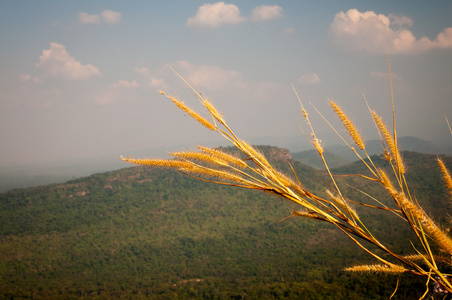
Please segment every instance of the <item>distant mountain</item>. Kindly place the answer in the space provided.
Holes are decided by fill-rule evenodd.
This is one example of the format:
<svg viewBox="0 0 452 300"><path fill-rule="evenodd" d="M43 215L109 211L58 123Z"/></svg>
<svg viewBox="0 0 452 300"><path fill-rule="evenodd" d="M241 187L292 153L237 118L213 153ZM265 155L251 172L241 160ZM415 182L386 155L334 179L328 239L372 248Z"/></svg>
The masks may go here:
<svg viewBox="0 0 452 300"><path fill-rule="evenodd" d="M53 163L36 165L14 166L0 167L0 192L5 192L11 189L18 188L23 188L54 183L58 183L77 178L92 175L92 174L106 172L120 169L130 166L119 159L121 155L125 156L130 155L134 157L155 157L164 158L168 157L168 152L177 150L185 146L179 145L177 146L160 147L131 151L124 153L107 154L95 157L90 157L83 159L76 159Z"/></svg>
<svg viewBox="0 0 452 300"><path fill-rule="evenodd" d="M401 151L409 151L421 153L432 154L437 154L452 155L452 151L439 146L429 141L424 140L414 137L408 136L398 138L398 145ZM341 145L335 145L333 146L326 147L326 150L349 161L354 161L358 160L356 156L347 146ZM381 140L371 140L366 142L366 150L369 155L381 155L383 152L383 148Z"/></svg>
<svg viewBox="0 0 452 300"><path fill-rule="evenodd" d="M11 189L18 188L23 188L60 182L62 182L84 176L88 176L92 174L116 170L126 167L128 165L119 159L120 155L138 157L167 157L168 152L186 149L188 145L172 145L174 146L152 148L121 153L111 154L83 159L70 160L63 162L31 166L16 166L0 167L0 192L5 192ZM441 154L452 155L452 150L444 148L427 141L412 137L402 137L399 141L402 150L433 154ZM329 167L334 168L346 164L351 161L355 161L356 157L348 148L342 145L327 147L325 153ZM301 152L295 152L291 155L299 161L305 164L318 169L324 169L323 164L315 151L308 150ZM367 141L367 148L370 155L377 154L381 154L382 150L381 141Z"/></svg>
<svg viewBox="0 0 452 300"><path fill-rule="evenodd" d="M302 163L312 167L320 170L324 170L325 168L324 162L321 159L317 150L308 150L302 152L292 153L292 157ZM324 156L329 168L336 168L350 163L351 161L345 159L328 151L324 151Z"/></svg>
<svg viewBox="0 0 452 300"><path fill-rule="evenodd" d="M376 263L334 227L310 219L292 218L282 221L296 206L275 196L257 191L230 187L199 181L172 170L131 167L61 183L0 193L0 298L66 299L71 298L100 299L123 298L175 299L305 299L308 294L310 299L388 299L398 283L397 297L401 299L416 299L425 291L425 280L408 275L400 276L400 280L391 276L371 274L356 274L344 272L342 268L359 263ZM449 203L438 172L433 167L436 156L408 152L403 155L408 169L413 175L409 179L416 187L416 196L439 221L445 217ZM293 167L303 185L322 194L327 179L322 173L291 158L287 150L269 146L259 147L277 169L291 176ZM397 250L402 242L410 243L410 237L403 223L391 214L362 208L357 211L374 234L388 242L392 249ZM339 174L365 172L359 164L353 163L332 171ZM370 186L359 177L352 177L352 184L364 190ZM350 196L361 201L366 201L362 194L350 188ZM444 157L446 164L452 167L452 158ZM350 178L338 178L339 183L347 188L343 181Z"/></svg>

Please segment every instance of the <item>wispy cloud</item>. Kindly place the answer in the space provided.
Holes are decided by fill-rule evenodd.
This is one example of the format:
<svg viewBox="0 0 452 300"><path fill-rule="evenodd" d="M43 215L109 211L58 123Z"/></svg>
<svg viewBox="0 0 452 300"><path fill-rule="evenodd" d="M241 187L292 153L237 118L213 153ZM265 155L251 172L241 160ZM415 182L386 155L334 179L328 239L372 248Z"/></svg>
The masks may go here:
<svg viewBox="0 0 452 300"><path fill-rule="evenodd" d="M110 10L103 10L101 13L102 20L106 23L111 24L115 24L121 22L122 18L121 13Z"/></svg>
<svg viewBox="0 0 452 300"><path fill-rule="evenodd" d="M154 74L157 72L151 72L148 68L144 67L135 67L134 70L137 73L143 76L147 86L158 90L167 89L168 85L164 79L160 78L156 75Z"/></svg>
<svg viewBox="0 0 452 300"><path fill-rule="evenodd" d="M80 12L78 15L78 19L80 23L87 24L97 24L101 23L112 24L120 23L122 19L122 17L121 13L106 9L102 11L100 15L96 14L89 14L86 12Z"/></svg>
<svg viewBox="0 0 452 300"><path fill-rule="evenodd" d="M34 77L29 74L21 74L19 77L22 82L26 83L31 82L36 83L40 83L41 81L41 79L37 77Z"/></svg>
<svg viewBox="0 0 452 300"><path fill-rule="evenodd" d="M198 87L203 88L214 89L218 89L226 87L230 87L232 85L238 85L243 81L242 76L239 72L232 70L228 70L217 66L209 65L194 65L187 61L178 61L171 64L171 66L186 77L187 79Z"/></svg>
<svg viewBox="0 0 452 300"><path fill-rule="evenodd" d="M441 32L437 36L434 40L424 37L417 39L414 35L408 28L413 25L413 20L405 16L401 16L377 14L372 11L361 12L356 9L351 9L346 12L342 11L336 14L334 19L330 26L330 31L333 42L345 50L353 52L359 52L367 54L384 54L388 53L393 54L418 53L434 49L452 49L452 27L446 28Z"/></svg>
<svg viewBox="0 0 452 300"><path fill-rule="evenodd" d="M251 16L252 21L261 21L273 19L277 18L282 17L282 11L283 11L282 7L281 7L277 5L269 6L271 5L262 5L253 9Z"/></svg>
<svg viewBox="0 0 452 300"><path fill-rule="evenodd" d="M123 80L119 80L119 81L111 85L112 87L117 88L131 88L138 87L139 85L136 80L131 81Z"/></svg>
<svg viewBox="0 0 452 300"><path fill-rule="evenodd" d="M277 5L262 5L255 7L249 17L245 17L241 15L239 7L233 4L229 4L222 2L218 2L211 4L204 4L198 8L195 16L187 19L187 26L192 27L218 27L227 24L237 24L246 21L264 21L282 17L283 8Z"/></svg>
<svg viewBox="0 0 452 300"><path fill-rule="evenodd" d="M96 24L100 23L100 16L95 14L91 14L91 15L86 12L80 12L78 15L78 19L80 23L87 24Z"/></svg>
<svg viewBox="0 0 452 300"><path fill-rule="evenodd" d="M45 72L45 76L50 77L61 78L73 80L82 80L90 78L94 76L100 76L101 74L97 67L90 64L83 65L72 56L66 49L64 45L52 42L49 49L43 51L36 66L43 70Z"/></svg>

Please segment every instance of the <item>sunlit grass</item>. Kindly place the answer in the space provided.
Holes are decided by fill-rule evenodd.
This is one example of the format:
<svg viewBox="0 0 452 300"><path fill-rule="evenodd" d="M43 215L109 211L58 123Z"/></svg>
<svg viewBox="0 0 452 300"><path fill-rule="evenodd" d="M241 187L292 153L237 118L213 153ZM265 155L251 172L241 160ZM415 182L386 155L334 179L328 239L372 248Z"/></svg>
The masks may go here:
<svg viewBox="0 0 452 300"><path fill-rule="evenodd" d="M393 127L392 132L377 112L369 108L370 114L384 146L383 158L392 172L391 176L376 166L366 151L365 144L357 128L343 110L334 101L330 101L330 105L342 123L358 149L362 150L361 155L341 135L341 138L357 156L371 175L358 175L368 180L370 184L381 185L394 202L397 208L389 209L376 198L369 195L376 203L366 208L382 209L399 217L401 226L409 226L417 240L411 244L412 250L410 254L396 252L376 238L365 224L351 204L362 205L358 202L347 198L339 187L325 159L323 148L308 117L308 113L295 90L296 96L300 102L302 114L310 131L306 136L321 157L329 176L330 182L324 197L306 188L294 172L290 176L277 171L260 152L237 136L228 125L223 116L204 95L184 80L194 95L210 114L211 121L198 114L181 101L163 92L174 104L204 127L221 135L245 155L245 160L216 149L199 146L200 152L183 151L171 153L172 159L165 160L121 158L128 162L156 167L166 167L176 169L183 173L198 179L221 184L265 191L277 195L295 203L300 206L290 214L294 217L302 217L330 223L350 238L355 244L374 258L377 264L349 266L346 271L361 272L376 272L394 274L407 273L425 277L427 282L434 282L437 291L444 293L452 293L452 285L440 265L450 265L452 253L452 240L446 232L428 216L419 205L408 184L405 175L407 171L397 143L396 122L391 80L391 94L393 117ZM452 193L452 181L451 176L444 163L438 159L439 166L446 186ZM428 283L426 292L419 295L424 298L429 289ZM378 249L372 248L362 241L366 241ZM335 132L339 135L338 131L326 120Z"/></svg>

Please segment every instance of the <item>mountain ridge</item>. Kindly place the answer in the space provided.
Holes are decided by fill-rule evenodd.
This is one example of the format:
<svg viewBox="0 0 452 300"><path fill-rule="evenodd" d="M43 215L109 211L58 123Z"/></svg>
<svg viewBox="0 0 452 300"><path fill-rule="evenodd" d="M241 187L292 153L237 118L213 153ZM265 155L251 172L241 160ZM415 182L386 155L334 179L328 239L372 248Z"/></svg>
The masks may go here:
<svg viewBox="0 0 452 300"><path fill-rule="evenodd" d="M410 136L406 136L399 138L398 145L400 151L407 151L420 153L452 156L452 151L448 150L429 141ZM334 168L346 165L360 159L345 145L338 145L334 145L325 147L325 158L330 168ZM291 154L299 161L320 170L324 170L325 168L324 164L316 150L307 150ZM365 142L367 152L370 156L375 155L381 155L383 152L383 146L381 140L370 140Z"/></svg>
<svg viewBox="0 0 452 300"><path fill-rule="evenodd" d="M88 176L96 173L116 170L127 167L127 164L123 162L119 159L120 153L105 156L82 159L57 165L24 166L16 167L0 167L0 192L4 192L16 188L28 187L49 184L58 182L62 182L84 176ZM424 149L426 153L452 155L452 151L436 145L428 141L419 139L414 137L402 137L400 145L403 152L405 150L419 152ZM326 152L327 160L331 167L336 167L357 160L353 153L345 146L338 145L325 148ZM187 146L179 145L180 146L161 147L127 152L126 154L136 157L167 157L168 151L176 151L179 149L187 148ZM304 163L318 169L323 169L323 163L315 152L311 150L301 151L290 151L289 154ZM370 155L382 153L381 142L374 140L366 143L370 145L368 151Z"/></svg>

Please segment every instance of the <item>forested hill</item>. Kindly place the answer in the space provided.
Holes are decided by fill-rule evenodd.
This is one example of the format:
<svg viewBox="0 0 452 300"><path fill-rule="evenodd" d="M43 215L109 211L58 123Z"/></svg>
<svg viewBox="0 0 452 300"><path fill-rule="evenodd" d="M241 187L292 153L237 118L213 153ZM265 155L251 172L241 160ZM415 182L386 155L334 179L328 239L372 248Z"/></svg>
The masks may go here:
<svg viewBox="0 0 452 300"><path fill-rule="evenodd" d="M344 267L360 263L373 262L366 254L333 227L312 220L292 218L282 221L295 206L274 196L254 191L217 185L196 180L171 170L131 167L116 171L94 175L60 184L13 190L0 195L0 298L66 299L73 298L220 299L387 299L395 289L397 280L392 276L352 274L342 271ZM435 215L445 215L450 206L434 164L435 156L407 153L405 158L418 192L421 186L428 186L419 196L427 195L424 201L430 209L432 201L443 210L434 210ZM314 190L323 192L325 178L323 174L292 159L289 152L274 147L267 146L259 148L279 168L291 175L290 162L303 184ZM400 221L393 217L359 210L364 220L367 213L376 235L383 236L396 248L409 237ZM410 276L401 276L395 299L418 299L425 289L425 282ZM357 173L359 166L351 165L335 171ZM365 185L359 178L353 178L353 184L360 186ZM446 164L452 167L452 158L445 157ZM419 164L421 171L416 173Z"/></svg>

